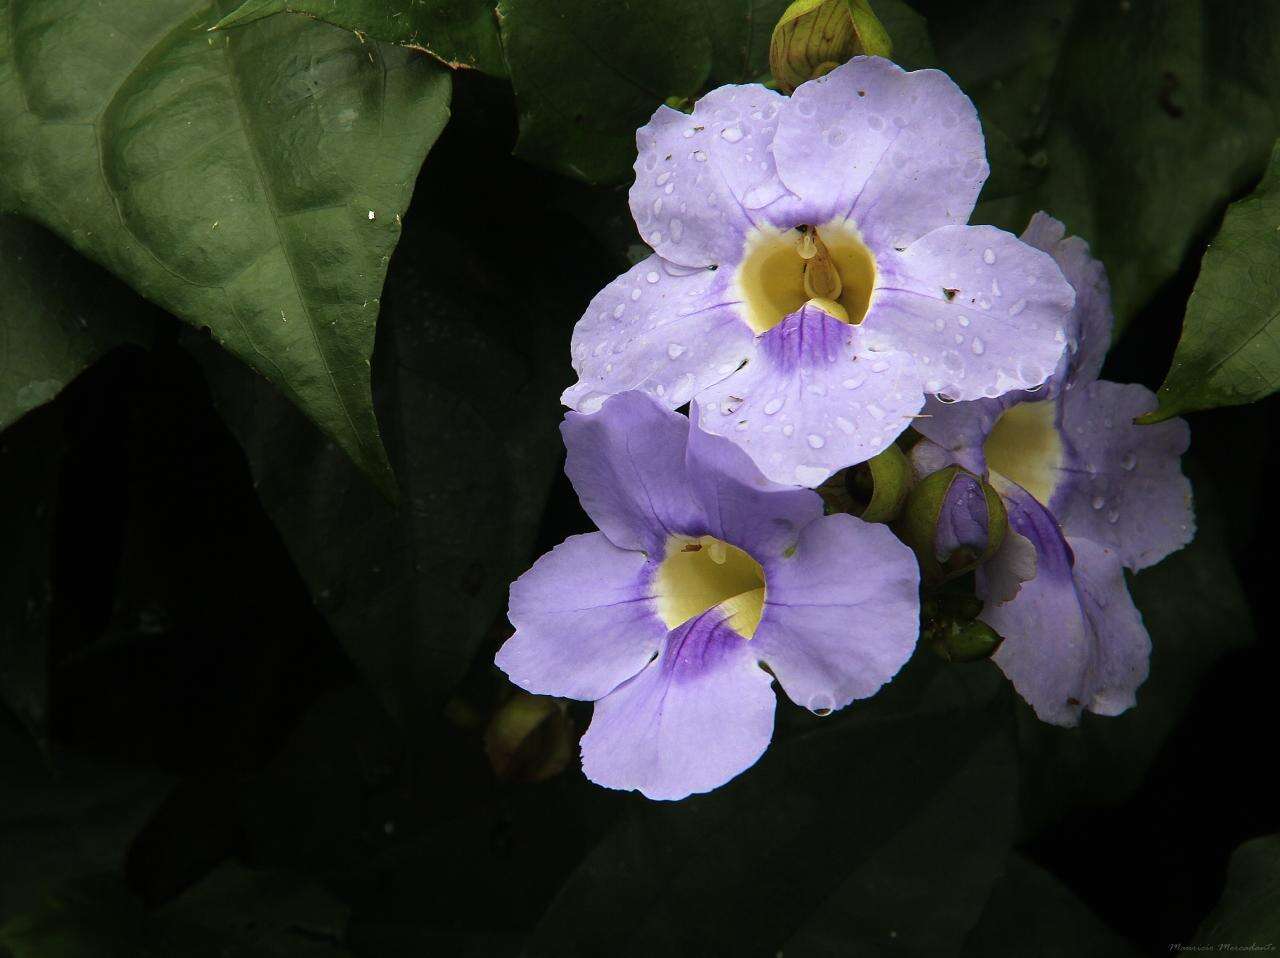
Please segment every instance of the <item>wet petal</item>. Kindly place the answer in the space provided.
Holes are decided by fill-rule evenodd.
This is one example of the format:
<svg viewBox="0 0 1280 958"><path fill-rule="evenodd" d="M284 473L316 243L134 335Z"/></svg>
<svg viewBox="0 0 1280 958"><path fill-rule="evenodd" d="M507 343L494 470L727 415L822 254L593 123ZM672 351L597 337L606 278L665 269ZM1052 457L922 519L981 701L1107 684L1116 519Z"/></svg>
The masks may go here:
<svg viewBox="0 0 1280 958"><path fill-rule="evenodd" d="M778 555L795 545L802 528L823 515L822 499L811 490L773 482L765 477L742 449L733 443L694 426L690 429L687 456L688 474L696 497L707 517L709 534L742 548L760 560ZM690 413L695 424L701 416L696 402Z"/></svg>
<svg viewBox="0 0 1280 958"><path fill-rule="evenodd" d="M910 353L922 370L926 392L961 400L972 400L1041 385L1054 372L1066 344L1065 327L1075 295L1051 257L992 226L942 227L917 241L900 253L882 254L877 261L881 275L863 328L872 347L902 349Z"/></svg>
<svg viewBox="0 0 1280 958"><path fill-rule="evenodd" d="M1043 212L1036 212L1020 238L1026 243L1051 255L1076 293L1076 300L1068 330L1070 342L1063 375L1054 378L1081 384L1091 382L1097 379L1110 345L1113 322L1109 284L1103 263L1091 256L1088 244L1080 237L1065 237L1065 225Z"/></svg>
<svg viewBox="0 0 1280 958"><path fill-rule="evenodd" d="M627 392L609 399L599 412L590 415L568 412L561 427L567 451L565 470L585 510L602 532L619 548L645 551L655 557L662 557L670 534L702 535L707 521L692 494L684 461L689 427L688 419L659 405L655 400L639 392Z"/></svg>
<svg viewBox="0 0 1280 958"><path fill-rule="evenodd" d="M779 110L786 98L757 84L719 87L698 101L691 116L662 106L637 134L636 180L630 191L630 207L642 239L666 259L688 266L732 265L740 259L745 235L751 226L768 221L762 209L787 194L778 178L771 149Z"/></svg>
<svg viewBox="0 0 1280 958"><path fill-rule="evenodd" d="M758 658L767 663L792 701L817 713L842 708L854 700L870 696L895 675L914 651L919 631L918 569L913 553L883 525L867 523L846 514L834 514L814 522L803 531L794 555L765 564L767 587L765 613L751 643Z"/></svg>
<svg viewBox="0 0 1280 958"><path fill-rule="evenodd" d="M675 266L653 255L616 279L596 296L574 329L571 350L573 366L580 378L561 398L568 407L593 413L608 396L634 389L646 392L673 409L687 402L699 391L735 371L753 352L753 332L741 318L718 272Z"/></svg>
<svg viewBox="0 0 1280 958"><path fill-rule="evenodd" d="M517 685L533 693L587 700L600 698L641 670L661 645L666 630L649 595L653 569L642 553L620 549L599 532L571 537L541 558L511 586L509 617L517 632L499 649L495 662Z"/></svg>
<svg viewBox="0 0 1280 958"><path fill-rule="evenodd" d="M966 223L988 172L982 131L973 105L948 76L937 70L906 72L886 59L859 56L826 75L799 86L782 112L774 147L779 175L788 188L810 204L820 204L820 222L839 216L853 219L870 243L879 246L905 246L937 227Z"/></svg>
<svg viewBox="0 0 1280 958"><path fill-rule="evenodd" d="M1037 550L1036 578L1024 583L1015 598L1002 604L989 600L980 617L1005 639L993 658L1042 721L1068 726L1077 724L1083 710L1114 716L1135 704L1137 687L1146 679L1151 642L1129 595L1118 555L1105 547L1082 539L1065 540L1049 512L1021 488L1009 484L998 486L1008 509L1011 528L1031 541ZM991 595L991 588L980 569L978 580L979 595Z"/></svg>
<svg viewBox="0 0 1280 958"><path fill-rule="evenodd" d="M806 306L760 337L755 358L731 377L704 391L699 398L698 421L702 429L726 437L744 449L767 477L775 482L816 486L840 468L867 460L887 447L909 424L924 402L911 360L902 352L875 353L862 345L860 329L836 320L815 306Z"/></svg>
<svg viewBox="0 0 1280 958"><path fill-rule="evenodd" d="M638 791L652 799L678 799L718 787L754 764L765 751L772 737L776 699L769 676L759 667L749 643L726 624L723 610L713 609L669 632L660 656L635 677L596 703L593 719L581 743L584 774L595 783L611 788Z"/></svg>
<svg viewBox="0 0 1280 958"><path fill-rule="evenodd" d="M1180 458L1189 446L1189 428L1182 418L1151 425L1135 425L1133 419L1158 407L1156 396L1140 385L1097 381L1065 391L1060 399L1068 453L1067 467L1050 504L1067 536L1083 537L1113 549L1126 567L1136 570L1150 566L1192 541L1195 530L1190 483L1181 471Z"/></svg>

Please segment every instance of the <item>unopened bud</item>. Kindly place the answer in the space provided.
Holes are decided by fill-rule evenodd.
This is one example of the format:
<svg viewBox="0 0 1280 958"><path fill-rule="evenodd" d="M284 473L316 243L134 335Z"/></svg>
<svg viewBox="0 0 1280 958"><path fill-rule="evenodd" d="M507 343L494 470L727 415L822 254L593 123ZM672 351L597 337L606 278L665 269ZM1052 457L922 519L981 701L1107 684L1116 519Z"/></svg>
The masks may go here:
<svg viewBox="0 0 1280 958"><path fill-rule="evenodd" d="M485 733L485 749L494 772L500 780L510 782L535 782L544 780L561 772L571 760L575 741L575 730L564 700L518 692L501 706L493 716Z"/></svg>
<svg viewBox="0 0 1280 958"><path fill-rule="evenodd" d="M923 602L921 637L936 653L949 661L968 662L989 658L998 648L1002 641L1001 636L985 623L976 619L983 606L983 602L970 594L939 594Z"/></svg>
<svg viewBox="0 0 1280 958"><path fill-rule="evenodd" d="M907 497L910 484L911 467L906 457L896 444L890 446L867 462L837 472L817 489L829 511L849 513L869 522L887 523L897 518Z"/></svg>
<svg viewBox="0 0 1280 958"><path fill-rule="evenodd" d="M806 80L823 75L856 55L864 54L888 57L892 48L888 34L873 12L867 0L796 0L785 10L774 29L770 45L770 65L777 87L788 94Z"/></svg>
<svg viewBox="0 0 1280 958"><path fill-rule="evenodd" d="M900 536L915 550L925 581L935 583L953 578L973 569L994 555L1004 540L1008 527L1006 510L996 491L987 483L961 467L952 465L926 476L909 494L899 529Z"/></svg>

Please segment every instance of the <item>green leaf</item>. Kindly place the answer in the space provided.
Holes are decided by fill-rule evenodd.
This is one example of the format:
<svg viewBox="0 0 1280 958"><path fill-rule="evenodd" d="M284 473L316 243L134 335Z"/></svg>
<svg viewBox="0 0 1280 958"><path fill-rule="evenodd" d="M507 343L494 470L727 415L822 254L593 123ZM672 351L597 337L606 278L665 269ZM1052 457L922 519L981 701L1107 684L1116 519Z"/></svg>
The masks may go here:
<svg viewBox="0 0 1280 958"><path fill-rule="evenodd" d="M1239 194L1260 176L1279 131L1280 8L1266 0L1224 4L1206 0L1120 3L1073 0L1011 5L999 0L977 0L964 4L925 0L919 6L927 18L944 67L974 99L984 121L1002 129L1016 146L1045 167L1042 179L1027 192L980 206L974 218L1021 232L1032 213L1041 208L1067 223L1068 233L1085 237L1109 270L1119 332L1195 252L1220 215L1226 198Z"/></svg>
<svg viewBox="0 0 1280 958"><path fill-rule="evenodd" d="M777 739L759 763L717 791L674 804L632 800L621 823L597 846L563 887L525 950L530 955L783 954L952 954L979 914L1012 842L1017 804L1017 777L1003 688L989 665L985 675L997 681L995 700L965 685L977 676L940 664L926 651L876 697L825 720L797 714L784 697L779 703ZM783 729L794 721L803 725L788 734Z"/></svg>
<svg viewBox="0 0 1280 958"><path fill-rule="evenodd" d="M1196 943L1210 950L1223 945L1273 945L1280 937L1280 834L1272 834L1243 843L1232 855L1222 898L1213 912L1202 924L1196 935Z"/></svg>
<svg viewBox="0 0 1280 958"><path fill-rule="evenodd" d="M593 261L594 245L573 224L549 213L543 203L551 177L502 155L481 163L482 146L459 131L437 151L416 203L434 216L411 218L388 282L374 370L376 404L403 493L398 507L382 501L329 444L302 424L294 411L209 347L200 352L220 412L246 451L260 500L280 532L322 614L398 719L437 709L471 662L482 639L503 626L508 584L531 564L533 539L561 456L559 392L570 383L569 335L580 310L606 278Z"/></svg>
<svg viewBox="0 0 1280 958"><path fill-rule="evenodd" d="M453 68L473 68L495 76L506 76L506 69L498 39L494 0L246 0L243 4L216 24L217 30L239 26L282 12L301 14L325 21L374 39L425 51Z"/></svg>
<svg viewBox="0 0 1280 958"><path fill-rule="evenodd" d="M1039 958L1075 958L1084 954L1094 958L1135 958L1142 953L1112 929L1059 880L1039 866L1018 854L1010 855L1002 876L995 886L980 920L966 941L963 955L967 958L984 958L995 955L1033 955Z"/></svg>
<svg viewBox="0 0 1280 958"><path fill-rule="evenodd" d="M0 704L8 708L40 743L46 743L48 658L47 654L52 600L52 540L59 473L63 449L61 411L54 407L25 418L5 434L0 449L0 542L5 543L0 562Z"/></svg>
<svg viewBox="0 0 1280 958"><path fill-rule="evenodd" d="M446 120L450 80L443 67L402 48L363 43L351 33L303 18L270 18L231 33L208 34L224 3L193 5L185 0L105 0L99 3L0 0L0 179L6 200L130 283L136 290L193 325L210 328L216 340L271 380L385 489L393 485L371 405L368 366L383 275L421 162Z"/></svg>
<svg viewBox="0 0 1280 958"><path fill-rule="evenodd" d="M160 314L108 274L82 258L42 227L14 216L0 215L0 430L6 429L22 415L53 398L73 379L110 349L127 342L144 342L150 339L151 326Z"/></svg>
<svg viewBox="0 0 1280 958"><path fill-rule="evenodd" d="M674 0L634 3L623 0L568 0L553 4L532 0L503 0L498 9L501 37L521 113L516 154L592 184L623 180L636 159L635 132L667 98L690 99L709 85L756 80L767 68L768 43L773 24L785 4L765 0L719 0L697 5Z"/></svg>
<svg viewBox="0 0 1280 958"><path fill-rule="evenodd" d="M1253 194L1229 207L1221 229L1206 251L1197 283L1187 305L1182 334L1167 377L1158 394L1161 405L1155 412L1141 418L1140 422L1159 422L1189 411L1253 402L1273 393L1280 385L1280 141L1273 151L1269 169Z"/></svg>

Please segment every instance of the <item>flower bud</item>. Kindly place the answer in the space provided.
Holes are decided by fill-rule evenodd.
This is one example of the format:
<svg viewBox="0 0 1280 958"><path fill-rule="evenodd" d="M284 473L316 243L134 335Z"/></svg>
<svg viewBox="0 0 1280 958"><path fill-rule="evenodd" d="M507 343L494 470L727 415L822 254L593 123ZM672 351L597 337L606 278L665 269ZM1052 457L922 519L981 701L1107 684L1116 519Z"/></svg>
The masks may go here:
<svg viewBox="0 0 1280 958"><path fill-rule="evenodd" d="M868 522L888 523L898 516L907 497L910 483L911 467L906 457L896 444L890 446L867 462L837 472L817 489L830 511L849 513Z"/></svg>
<svg viewBox="0 0 1280 958"><path fill-rule="evenodd" d="M493 771L500 780L508 782L535 782L547 779L561 772L570 762L575 742L575 730L564 701L549 697L518 692L505 702L494 714L485 733L485 748Z"/></svg>
<svg viewBox="0 0 1280 958"><path fill-rule="evenodd" d="M784 12L774 29L770 45L770 64L775 82L780 90L789 93L803 82L826 73L853 57L861 54L890 56L891 40L866 0L795 0Z"/></svg>
<svg viewBox="0 0 1280 958"><path fill-rule="evenodd" d="M983 608L983 602L970 594L940 594L925 600L922 606L922 620L921 637L935 652L948 661L967 662L989 658L998 648L1003 638L990 627L976 618Z"/></svg>
<svg viewBox="0 0 1280 958"><path fill-rule="evenodd" d="M965 469L952 465L927 476L910 492L898 532L916 553L924 580L937 583L965 573L993 556L1003 541L1008 528L1007 515L1000 497L990 485Z"/></svg>

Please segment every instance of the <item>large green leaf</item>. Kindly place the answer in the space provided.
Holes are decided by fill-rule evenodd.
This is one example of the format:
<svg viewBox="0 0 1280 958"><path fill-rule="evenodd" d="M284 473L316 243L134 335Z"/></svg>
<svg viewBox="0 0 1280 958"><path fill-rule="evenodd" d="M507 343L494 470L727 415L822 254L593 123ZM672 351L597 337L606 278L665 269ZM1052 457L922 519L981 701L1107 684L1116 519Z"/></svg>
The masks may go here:
<svg viewBox="0 0 1280 958"><path fill-rule="evenodd" d="M1157 422L1189 411L1256 401L1280 388L1280 143L1276 144L1267 174L1252 195L1230 206L1221 229L1205 254L1198 281L1187 306L1182 334L1169 372L1159 392L1160 408L1142 421Z"/></svg>
<svg viewBox="0 0 1280 958"><path fill-rule="evenodd" d="M525 950L532 955L775 954L876 954L934 955L954 952L978 916L1010 848L1016 815L1017 774L1006 709L1007 691L986 662L980 672L948 666L924 651L877 697L824 721L800 714L780 695L778 737L760 762L720 790L677 803L653 803L634 798L620 824L590 853L562 889Z"/></svg>
<svg viewBox="0 0 1280 958"><path fill-rule="evenodd" d="M1272 834L1244 843L1232 855L1225 889L1218 905L1197 931L1196 943L1208 950L1225 945L1273 945L1280 937L1280 834Z"/></svg>
<svg viewBox="0 0 1280 958"><path fill-rule="evenodd" d="M1212 0L1051 0L1043 3L1009 4L996 0L957 4L941 0L920 0L943 66L974 99L985 122L994 123L1045 172L1036 186L1017 196L981 206L975 217L1020 232L1035 209L1044 209L1066 222L1069 232L1088 239L1109 270L1120 329L1180 268L1214 226L1228 198L1243 191L1261 174L1278 131L1276 90L1280 90L1280 8L1267 0L1223 4Z"/></svg>
<svg viewBox="0 0 1280 958"><path fill-rule="evenodd" d="M225 2L103 0L0 0L0 179L7 204L42 222L156 302L212 336L278 386L370 475L389 489L391 480L370 400L369 363L382 280L419 165L446 120L450 81L444 68L403 48L364 43L351 33L303 18L275 17L226 34L207 34Z"/></svg>
<svg viewBox="0 0 1280 958"><path fill-rule="evenodd" d="M786 4L777 0L720 0L698 5L672 0L636 3L625 0L569 0L554 4L533 0L503 0L498 9L502 40L520 110L520 130L516 152L530 160L594 184L624 179L635 159L635 132L668 97L695 97L706 85L754 80L767 70L768 41L774 23Z"/></svg>
<svg viewBox="0 0 1280 958"><path fill-rule="evenodd" d="M53 398L75 377L107 351L125 342L145 342L159 313L94 264L89 263L42 227L11 215L0 215L0 430L5 429L25 413Z"/></svg>
<svg viewBox="0 0 1280 958"><path fill-rule="evenodd" d="M458 127L433 156L415 200L434 216L411 218L390 275L374 366L375 400L403 494L398 507L380 500L335 449L301 422L295 411L209 348L202 354L219 409L245 449L260 499L282 535L321 612L398 719L439 708L442 697L465 672L483 638L503 620L508 584L532 562L532 542L561 456L559 392L569 383L568 344L573 322L604 276L592 243L570 222L547 212L544 200L551 177L494 151L486 163L477 162L490 140L466 137Z"/></svg>
<svg viewBox="0 0 1280 958"><path fill-rule="evenodd" d="M496 76L505 76L506 69L498 39L494 0L247 0L217 24L218 28L238 26L282 12L303 14L352 30L374 39L426 51L454 68L474 68Z"/></svg>

